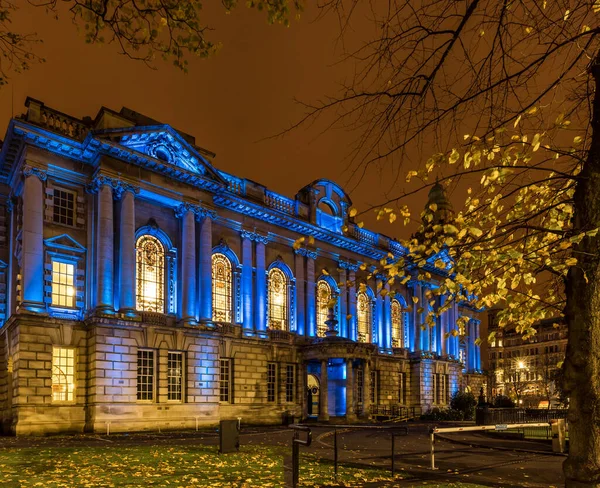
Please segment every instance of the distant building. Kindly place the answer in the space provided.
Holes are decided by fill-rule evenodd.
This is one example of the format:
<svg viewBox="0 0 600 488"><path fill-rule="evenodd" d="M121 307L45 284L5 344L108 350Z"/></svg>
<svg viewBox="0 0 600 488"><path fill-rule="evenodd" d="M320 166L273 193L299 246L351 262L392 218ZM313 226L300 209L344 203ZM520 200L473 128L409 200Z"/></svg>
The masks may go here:
<svg viewBox="0 0 600 488"><path fill-rule="evenodd" d="M557 395L555 377L557 371L565 356L567 341L567 326L561 319L545 319L534 327L538 333L526 340L513 328L498 328L497 310L491 310L488 315L488 324L489 332L496 332L495 340L490 343L488 349L487 383L488 395L491 399L498 395L506 395L525 407L535 407L555 402Z"/></svg>
<svg viewBox="0 0 600 488"><path fill-rule="evenodd" d="M329 180L318 180L302 188L294 199L280 195L257 183L225 173L213 165L214 154L197 146L193 137L125 108L118 112L103 107L94 118L76 119L28 98L26 115L11 119L0 155L0 425L4 433L31 434L70 431L121 431L213 425L220 419L241 417L244 422L275 423L287 412L299 418L339 416L350 422L368 416L376 406L413 406L424 409L445 404L460 385L481 385L479 348L475 347L480 322L473 311L457 304L438 319L435 329L421 330L422 316L409 305L416 296L422 304L439 279L389 285L381 275L368 278L368 269L386 257L405 255L405 249L394 239L360 228L348 214L352 202L343 189ZM461 314L470 317L467 337L451 335ZM293 246L299 237L306 237L305 246ZM431 198L444 194L438 184Z"/></svg>

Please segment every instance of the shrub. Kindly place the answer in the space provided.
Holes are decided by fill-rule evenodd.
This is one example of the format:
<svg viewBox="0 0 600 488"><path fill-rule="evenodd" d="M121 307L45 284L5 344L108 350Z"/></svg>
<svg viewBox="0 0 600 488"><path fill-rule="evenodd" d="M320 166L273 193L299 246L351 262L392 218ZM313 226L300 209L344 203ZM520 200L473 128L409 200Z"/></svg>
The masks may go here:
<svg viewBox="0 0 600 488"><path fill-rule="evenodd" d="M499 395L495 397L494 402L494 407L497 408L513 408L515 407L515 403L508 397L504 395Z"/></svg>
<svg viewBox="0 0 600 488"><path fill-rule="evenodd" d="M436 407L430 409L427 413L421 415L421 420L428 421L458 421L463 420L463 412L457 410L447 409L442 410Z"/></svg>
<svg viewBox="0 0 600 488"><path fill-rule="evenodd" d="M464 420L472 420L474 416L474 411L477 401L474 396L472 392L456 392L452 397L450 406L452 410L458 411L462 412Z"/></svg>

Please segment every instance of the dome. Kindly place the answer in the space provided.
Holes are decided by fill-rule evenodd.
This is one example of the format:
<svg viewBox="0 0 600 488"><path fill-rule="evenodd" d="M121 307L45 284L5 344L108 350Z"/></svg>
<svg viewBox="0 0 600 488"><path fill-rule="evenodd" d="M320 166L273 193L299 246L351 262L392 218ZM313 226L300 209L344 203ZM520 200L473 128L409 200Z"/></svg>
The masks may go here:
<svg viewBox="0 0 600 488"><path fill-rule="evenodd" d="M445 191L441 184L436 179L436 182L429 192L426 208L429 208L431 204L436 204L437 208L434 213L433 224L449 222L453 219L454 213L453 207L447 196Z"/></svg>

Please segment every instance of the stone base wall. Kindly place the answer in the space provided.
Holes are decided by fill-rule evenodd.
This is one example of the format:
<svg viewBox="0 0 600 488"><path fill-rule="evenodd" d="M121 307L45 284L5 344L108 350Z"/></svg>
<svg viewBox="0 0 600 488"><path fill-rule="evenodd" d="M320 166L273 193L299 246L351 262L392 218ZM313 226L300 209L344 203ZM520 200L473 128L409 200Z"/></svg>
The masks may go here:
<svg viewBox="0 0 600 488"><path fill-rule="evenodd" d="M375 362L375 369L378 373L379 380L378 391L378 405L409 405L411 400L410 389L411 382L410 365L408 360L389 357L380 357Z"/></svg>

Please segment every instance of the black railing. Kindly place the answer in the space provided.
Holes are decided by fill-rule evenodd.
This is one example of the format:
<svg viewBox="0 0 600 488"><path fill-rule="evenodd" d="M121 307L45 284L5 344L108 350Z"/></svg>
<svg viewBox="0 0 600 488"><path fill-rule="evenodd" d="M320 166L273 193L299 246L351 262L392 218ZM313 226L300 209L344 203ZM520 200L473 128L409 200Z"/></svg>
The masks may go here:
<svg viewBox="0 0 600 488"><path fill-rule="evenodd" d="M566 419L567 415L567 409L527 409L505 408L485 408L478 408L476 412L476 421L477 425L493 425L504 424L527 423L535 423L548 422L555 419Z"/></svg>
<svg viewBox="0 0 600 488"><path fill-rule="evenodd" d="M380 417L397 418L414 418L418 415L420 415L420 407L408 407L397 404L390 405L370 405L370 412L372 416Z"/></svg>

